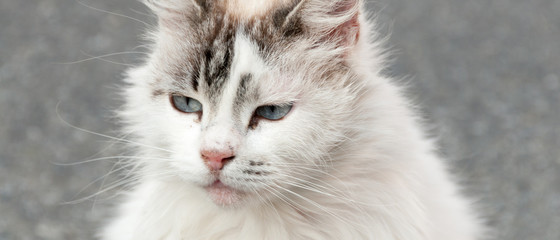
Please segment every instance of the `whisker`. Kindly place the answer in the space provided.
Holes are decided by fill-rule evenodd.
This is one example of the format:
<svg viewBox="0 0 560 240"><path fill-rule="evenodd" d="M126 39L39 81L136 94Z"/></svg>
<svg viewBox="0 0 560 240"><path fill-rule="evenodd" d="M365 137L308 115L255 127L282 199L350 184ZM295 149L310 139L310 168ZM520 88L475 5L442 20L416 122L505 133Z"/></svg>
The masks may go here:
<svg viewBox="0 0 560 240"><path fill-rule="evenodd" d="M63 122L66 125L72 128L83 132L113 140L120 142L129 143L135 145L153 149L162 151L170 153L174 153L175 152L169 150L158 147L148 145L121 138L119 138L100 133L95 132L82 128L76 126L71 124L62 118L62 117L59 110L61 102L58 102L56 106L56 114L59 120Z"/></svg>
<svg viewBox="0 0 560 240"><path fill-rule="evenodd" d="M280 200L285 203L293 209L299 212L304 217L309 218L313 220L318 223L321 223L322 221L318 219L311 214L305 214L307 213L311 213L315 212L305 207L291 199L272 187L267 185L264 189L266 190Z"/></svg>
<svg viewBox="0 0 560 240"><path fill-rule="evenodd" d="M155 18L156 17L152 14L147 13L139 11L140 10L134 10L136 9L129 8L129 10L135 13L151 18Z"/></svg>
<svg viewBox="0 0 560 240"><path fill-rule="evenodd" d="M112 156L108 157L103 157L76 162L70 163L66 163L50 162L53 164L59 166L73 166L90 163L104 160L117 159L136 160L134 159L145 160L170 160L172 159L162 158L148 157L128 156Z"/></svg>
<svg viewBox="0 0 560 240"><path fill-rule="evenodd" d="M352 226L352 224L350 224L351 220L339 216L324 206L322 206L316 202L293 191L276 184L275 183L275 187L279 188L311 204L315 207L316 207L322 211L348 225Z"/></svg>
<svg viewBox="0 0 560 240"><path fill-rule="evenodd" d="M143 24L146 26L150 26L150 24L146 23L146 22L136 18L131 17L126 15L108 11L88 5L81 1L77 0L78 3L88 8L104 13L112 15L129 19Z"/></svg>
<svg viewBox="0 0 560 240"><path fill-rule="evenodd" d="M278 211L276 207L272 202L270 199L263 197L255 187L251 187L252 192L254 192L259 199L259 201L260 201L274 211L278 219L282 219L281 216Z"/></svg>
<svg viewBox="0 0 560 240"><path fill-rule="evenodd" d="M101 59L108 57L121 55L130 54L146 54L147 56L147 53L143 52L125 51L127 52L119 52L113 53L97 56L91 56L87 54L82 52L84 54L89 56L89 58L79 60L71 62L67 62L57 63L58 64L75 64L84 62L92 60ZM118 63L121 64L123 63Z"/></svg>
<svg viewBox="0 0 560 240"><path fill-rule="evenodd" d="M127 167L128 166L124 165L123 166L116 169L114 169L114 166L119 163L115 163L115 164L111 170L107 173L95 179L80 190L75 196L78 196L88 188L97 182L116 172L121 170ZM84 202L81 199L79 200L72 201L65 203L68 204L72 204L80 202ZM94 196L95 194L93 195L86 198L90 198Z"/></svg>
<svg viewBox="0 0 560 240"><path fill-rule="evenodd" d="M124 66L129 67L131 68L136 66L132 64L128 64L114 61L105 59L106 58L91 55L82 51L81 53L89 57L88 61L91 60L99 60L105 62Z"/></svg>
<svg viewBox="0 0 560 240"><path fill-rule="evenodd" d="M295 181L299 180L301 183L284 179L283 182L291 186L297 187L306 190L321 194L326 196L338 198L350 201L354 201L353 200L346 198L342 198L338 196L332 194L325 191L322 191L318 189L304 184L309 184L311 185L312 183L295 177L283 174L282 176L294 179ZM319 185L315 185L327 190L329 190L327 188Z"/></svg>
<svg viewBox="0 0 560 240"><path fill-rule="evenodd" d="M374 204L361 202L351 198L350 196L339 190L335 188L328 188L324 186L308 181L303 180L296 177L291 176L287 175L282 175L284 176L296 180L296 182L288 180L283 180L282 182L287 184L287 185L299 188L320 194L337 199L342 200L346 203L354 207L358 210L363 210L363 206L374 207L382 207L395 206L388 204ZM320 190L314 187L318 187L325 190L324 191ZM335 191L328 191L333 190Z"/></svg>
<svg viewBox="0 0 560 240"><path fill-rule="evenodd" d="M96 196L112 190L122 186L130 184L135 182L143 178L148 177L158 177L165 176L169 177L174 176L169 173L180 173L177 171L169 171L167 172L162 172L155 174L138 174L138 176L132 177L125 179L119 180L114 183L113 184L108 186L104 189L88 196L74 200L61 203L63 205L67 205L80 203L92 198ZM89 186L93 185L91 183L87 185ZM123 168L119 168L118 170ZM83 192L83 190L79 192ZM95 180L98 181L100 180Z"/></svg>
<svg viewBox="0 0 560 240"><path fill-rule="evenodd" d="M99 195L96 195L93 200L92 209L90 210L94 211L96 203L98 199ZM98 191L102 191L101 190L105 184L107 177L104 177L99 187ZM114 164L113 165L109 171L109 172L106 176L110 175L108 174L114 171L115 167L121 162L119 161ZM122 166L125 167L126 167L126 165Z"/></svg>
<svg viewBox="0 0 560 240"><path fill-rule="evenodd" d="M298 164L277 163L276 165L281 166L286 166L292 168L294 168L300 170L304 170L307 172L314 172L320 175L324 175L333 179L339 182L343 185L349 190L348 186L347 186L345 181L342 180L336 176L326 171L322 170L318 168L311 168L302 166ZM324 183L328 185L326 186L334 188L332 185L327 183L322 180L312 176L313 175L303 173L299 173L306 177L311 178L313 179ZM295 171L293 172L297 173L299 172Z"/></svg>
<svg viewBox="0 0 560 240"><path fill-rule="evenodd" d="M152 44L142 44L137 46L131 49L134 50L141 49L143 48L147 50L148 51L152 51L152 47L151 49ZM148 54L148 52L147 52L143 52L141 53Z"/></svg>

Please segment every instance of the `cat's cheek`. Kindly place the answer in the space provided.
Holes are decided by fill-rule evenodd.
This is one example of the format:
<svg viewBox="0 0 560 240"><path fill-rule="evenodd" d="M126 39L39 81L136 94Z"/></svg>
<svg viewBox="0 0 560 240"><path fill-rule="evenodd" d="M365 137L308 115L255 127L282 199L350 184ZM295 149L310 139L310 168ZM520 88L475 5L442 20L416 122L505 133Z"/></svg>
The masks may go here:
<svg viewBox="0 0 560 240"><path fill-rule="evenodd" d="M161 114L159 118L158 131L163 132L161 141L167 142L169 159L166 162L166 171L172 172L180 178L193 183L198 183L202 177L202 173L205 169L200 159L198 151L201 125L197 122L198 116L195 114L187 114L178 112L171 108L165 114Z"/></svg>
<svg viewBox="0 0 560 240"><path fill-rule="evenodd" d="M284 141L294 134L289 131L293 123L292 118L295 114L288 118L278 121L272 121L262 120L258 127L247 134L245 138L244 155L246 155L249 160L261 163L264 165L271 165L273 166L278 164L282 165L288 148L289 149L293 148L293 143Z"/></svg>

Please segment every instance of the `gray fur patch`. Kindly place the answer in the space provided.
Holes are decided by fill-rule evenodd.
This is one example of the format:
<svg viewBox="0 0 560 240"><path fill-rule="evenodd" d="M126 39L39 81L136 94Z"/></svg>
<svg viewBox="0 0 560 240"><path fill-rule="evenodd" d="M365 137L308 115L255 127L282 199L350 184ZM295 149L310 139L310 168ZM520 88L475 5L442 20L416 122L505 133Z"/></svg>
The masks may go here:
<svg viewBox="0 0 560 240"><path fill-rule="evenodd" d="M236 115L241 111L244 106L246 102L251 100L255 101L259 98L255 89L251 87L255 84L251 82L253 81L253 75L251 74L243 74L240 76L240 80L235 99L234 106L234 112ZM235 117L239 117L241 116L237 116Z"/></svg>
<svg viewBox="0 0 560 240"><path fill-rule="evenodd" d="M205 46L202 55L201 53L202 59L201 74L199 78L204 79L205 86L207 96L211 99L213 104L217 104L219 97L222 93L223 87L228 80L231 69L232 60L234 56L234 47L236 26L235 26L233 21L222 16L222 18L214 19L213 29L208 29L211 33L204 38L202 44L200 45ZM195 66L196 68L200 66Z"/></svg>

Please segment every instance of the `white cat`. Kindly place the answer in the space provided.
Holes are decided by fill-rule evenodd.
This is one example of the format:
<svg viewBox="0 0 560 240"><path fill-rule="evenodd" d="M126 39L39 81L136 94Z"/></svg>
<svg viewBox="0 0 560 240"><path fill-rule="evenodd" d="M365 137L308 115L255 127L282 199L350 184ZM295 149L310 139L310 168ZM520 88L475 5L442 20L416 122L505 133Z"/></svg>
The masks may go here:
<svg viewBox="0 0 560 240"><path fill-rule="evenodd" d="M130 164L139 179L133 189L129 191L115 218L99 236L106 240L215 239L332 239L471 240L480 239L482 228L468 200L462 196L449 175L432 142L423 131L418 117L396 83L382 74L383 64L382 50L370 34L371 23L364 17L362 0L153 0L145 2L159 16L159 27L152 33L153 49L145 65L129 70L125 94L126 102L121 115L125 123L125 135L133 137L139 158Z"/></svg>

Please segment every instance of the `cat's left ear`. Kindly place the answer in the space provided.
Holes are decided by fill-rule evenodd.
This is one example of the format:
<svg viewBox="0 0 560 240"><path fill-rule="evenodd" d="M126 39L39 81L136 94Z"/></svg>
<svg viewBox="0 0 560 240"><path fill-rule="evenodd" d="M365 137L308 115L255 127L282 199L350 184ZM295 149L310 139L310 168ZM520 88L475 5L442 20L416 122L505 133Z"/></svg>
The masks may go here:
<svg viewBox="0 0 560 240"><path fill-rule="evenodd" d="M158 16L159 22L163 27L173 29L173 28L183 24L196 23L200 22L202 18L209 10L212 4L212 1L202 0L143 0L146 5Z"/></svg>
<svg viewBox="0 0 560 240"><path fill-rule="evenodd" d="M289 12L285 11L282 15L282 27L289 31L305 29L307 33L317 37L324 41L334 42L340 47L351 47L356 44L360 36L360 17L362 10L363 0L297 0Z"/></svg>

